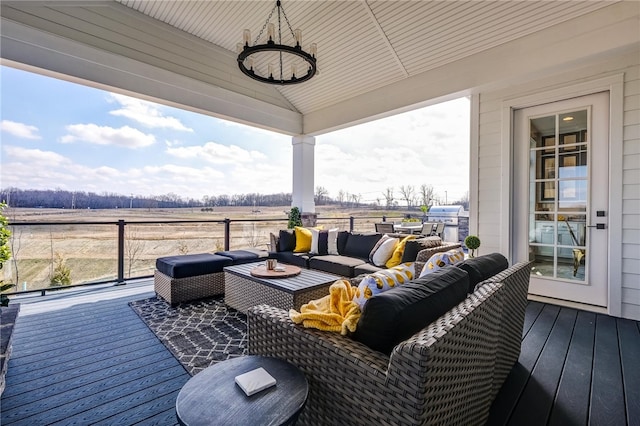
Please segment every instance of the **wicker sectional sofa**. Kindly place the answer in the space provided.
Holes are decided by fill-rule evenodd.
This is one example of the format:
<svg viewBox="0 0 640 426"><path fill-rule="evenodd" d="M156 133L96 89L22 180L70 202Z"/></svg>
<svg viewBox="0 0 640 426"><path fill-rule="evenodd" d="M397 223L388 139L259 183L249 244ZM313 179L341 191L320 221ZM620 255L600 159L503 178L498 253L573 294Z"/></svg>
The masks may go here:
<svg viewBox="0 0 640 426"><path fill-rule="evenodd" d="M382 237L383 233L358 233L343 231L337 232L337 248L338 254L312 254L308 252L294 252L295 240L295 234L290 230L281 230L278 235L271 234L271 249L268 256L281 262L298 266L335 274L343 277L350 278L379 271L386 268L373 265L369 259L369 255L375 245ZM458 243L443 242L439 237L428 237L424 238L417 238L416 241L408 242L407 245L414 244L413 251L407 246L401 262L411 262L416 261L416 274L418 274L424 264L433 254L450 250L462 246ZM420 249L420 240L428 240L435 243L424 249ZM402 238L408 236L403 234L394 234L390 236Z"/></svg>
<svg viewBox="0 0 640 426"><path fill-rule="evenodd" d="M518 359L526 306L530 269L529 263L518 263L482 281L462 300L438 318L395 346L388 356L350 337L295 325L286 311L264 305L252 307L248 313L248 353L284 359L299 367L308 379L310 389L307 403L298 424L319 425L369 425L374 424L397 425L482 425L486 422L491 404L510 370Z"/></svg>

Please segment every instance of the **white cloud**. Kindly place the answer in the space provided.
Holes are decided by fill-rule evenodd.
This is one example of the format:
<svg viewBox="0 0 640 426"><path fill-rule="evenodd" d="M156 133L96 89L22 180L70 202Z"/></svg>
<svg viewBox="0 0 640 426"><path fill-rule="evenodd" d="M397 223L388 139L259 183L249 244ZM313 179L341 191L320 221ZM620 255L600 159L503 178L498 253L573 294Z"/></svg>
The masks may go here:
<svg viewBox="0 0 640 426"><path fill-rule="evenodd" d="M146 101L118 94L111 93L111 98L120 104L121 108L116 110L110 111L110 114L117 116L125 117L151 128L165 128L182 131L193 132L193 130L187 127L178 119L174 117L166 116L160 111L160 106L151 102Z"/></svg>
<svg viewBox="0 0 640 426"><path fill-rule="evenodd" d="M20 138L29 139L35 139L33 140L41 139L41 136L37 134L39 130L36 126L33 126L22 123L6 120L2 120L0 123L0 130L8 133Z"/></svg>
<svg viewBox="0 0 640 426"><path fill-rule="evenodd" d="M416 190L423 184L431 185L444 202L445 190L449 201L462 197L469 188L469 100L463 98L365 124L322 135L316 138L315 185L325 187L334 198L340 190L350 193L362 194L364 202L380 198L387 187L393 188L397 199L400 195L399 186L412 184Z"/></svg>
<svg viewBox="0 0 640 426"><path fill-rule="evenodd" d="M21 147L11 146L5 146L4 151L7 156L14 161L20 162L25 164L29 164L28 169L35 169L45 167L67 166L71 161L63 156L57 153L49 151L45 151L38 149L29 149Z"/></svg>
<svg viewBox="0 0 640 426"><path fill-rule="evenodd" d="M155 143L155 136L149 134L145 134L136 129L126 126L119 128L114 128L106 126L100 126L93 124L75 124L66 126L67 134L60 139L62 143L85 142L101 145L119 146L129 148L139 148L149 146Z"/></svg>
<svg viewBox="0 0 640 426"><path fill-rule="evenodd" d="M262 161L266 159L266 155L258 151L252 150L246 150L236 145L224 145L213 142L208 142L202 146L177 147L175 148L168 147L166 152L171 155L183 159L199 159L214 164L232 164L251 163L255 161Z"/></svg>

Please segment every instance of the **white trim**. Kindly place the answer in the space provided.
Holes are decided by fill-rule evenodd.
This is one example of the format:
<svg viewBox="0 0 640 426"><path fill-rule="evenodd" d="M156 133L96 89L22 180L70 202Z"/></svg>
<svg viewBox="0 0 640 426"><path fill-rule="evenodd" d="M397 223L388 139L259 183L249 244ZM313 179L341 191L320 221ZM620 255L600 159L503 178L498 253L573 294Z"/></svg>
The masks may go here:
<svg viewBox="0 0 640 426"><path fill-rule="evenodd" d="M585 304L559 299L548 297L529 294L528 296L528 300L554 305L567 307L580 310L599 313L603 314L607 314L607 308L602 307L593 305Z"/></svg>
<svg viewBox="0 0 640 426"><path fill-rule="evenodd" d="M514 174L512 149L513 143L514 119L513 112L515 107L511 106L507 107L503 107L501 113L501 120L502 124L501 135L501 189L500 223L500 253L506 253L511 263L515 260L514 256L512 238L514 226L513 223L513 196L511 188L511 182Z"/></svg>
<svg viewBox="0 0 640 426"><path fill-rule="evenodd" d="M479 133L480 123L480 94L473 94L470 98L470 163L469 186L469 235L478 235L479 217L479 149L480 137Z"/></svg>
<svg viewBox="0 0 640 426"><path fill-rule="evenodd" d="M610 142L609 169L609 218L608 222L609 232L609 290L609 314L618 317L622 317L622 248L623 196L623 165L624 151L623 147L624 109L624 73L612 77L609 84L610 98L610 133L609 138ZM613 287L611 283L619 283Z"/></svg>
<svg viewBox="0 0 640 426"><path fill-rule="evenodd" d="M2 17L0 23L2 30L1 38L3 63L61 78L105 90L126 94L180 108L291 135L300 134L302 130L302 114L270 103L237 93L227 89L190 78L141 62L34 29Z"/></svg>
<svg viewBox="0 0 640 426"><path fill-rule="evenodd" d="M620 243L622 235L623 128L624 86L624 74L616 73L611 75L545 91L541 91L528 95L505 99L502 103L502 150L504 168L504 156L512 153L513 137L513 114L514 110L596 93L604 91L608 91L610 95L609 151L610 155L609 190L609 211L608 258L609 262L608 275L608 301L607 314L620 318L622 309L622 247ZM505 169L503 169L503 176L509 176L509 184L514 171L513 162L510 158ZM501 192L501 203L509 205L512 195L510 187L508 192ZM502 220L507 219L507 225L511 227L513 212L510 207L505 217L504 206L501 210L503 214ZM512 255L512 233L510 228L508 236L510 247L508 254Z"/></svg>

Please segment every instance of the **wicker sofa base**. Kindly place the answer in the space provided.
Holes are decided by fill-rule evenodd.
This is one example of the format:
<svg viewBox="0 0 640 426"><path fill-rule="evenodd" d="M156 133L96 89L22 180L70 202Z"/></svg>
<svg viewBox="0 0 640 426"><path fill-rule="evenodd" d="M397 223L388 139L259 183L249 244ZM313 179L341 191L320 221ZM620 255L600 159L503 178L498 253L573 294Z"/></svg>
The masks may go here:
<svg viewBox="0 0 640 426"><path fill-rule="evenodd" d="M193 300L224 294L224 272L220 272L177 279L166 275L155 269L154 278L154 289L157 294L172 305Z"/></svg>

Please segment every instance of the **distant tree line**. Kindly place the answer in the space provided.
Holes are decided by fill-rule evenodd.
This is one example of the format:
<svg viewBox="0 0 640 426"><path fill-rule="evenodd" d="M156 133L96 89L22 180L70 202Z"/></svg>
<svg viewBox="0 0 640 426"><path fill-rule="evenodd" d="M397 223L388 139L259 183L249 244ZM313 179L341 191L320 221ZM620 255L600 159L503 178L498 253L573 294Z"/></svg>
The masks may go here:
<svg viewBox="0 0 640 426"><path fill-rule="evenodd" d="M36 208L82 209L148 208L174 208L197 207L242 206L283 206L291 204L292 197L291 193L269 194L242 194L211 196L204 196L202 200L190 198L185 198L173 193L162 195L142 196L111 193L99 193L57 189L53 190L44 190L7 188L0 190L0 200L5 200L9 207Z"/></svg>
<svg viewBox="0 0 640 426"><path fill-rule="evenodd" d="M200 200L192 198L185 198L173 193L163 195L137 196L103 192L99 194L94 192L72 191L59 189L49 190L8 188L0 190L0 201L5 201L9 207L37 208L79 209L154 208L175 208L196 207L212 211L215 207L237 206L260 207L290 206L292 202L292 193L261 194L256 193L225 195L206 195ZM335 198L331 197L327 189L321 186L316 187L314 198L316 206L337 204L343 207L381 207L392 210L400 208L417 209L421 207L445 203L441 196L436 195L432 186L424 184L417 188L411 185L401 186L397 197L393 187L386 188L374 200L364 200L361 194L340 190ZM468 192L461 200L457 200L450 204L461 204L468 210Z"/></svg>

